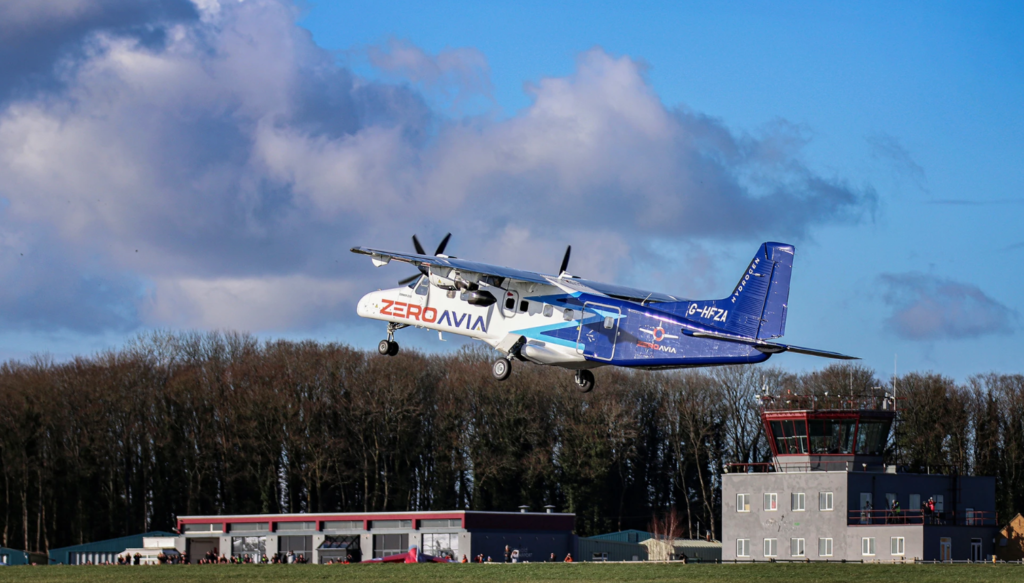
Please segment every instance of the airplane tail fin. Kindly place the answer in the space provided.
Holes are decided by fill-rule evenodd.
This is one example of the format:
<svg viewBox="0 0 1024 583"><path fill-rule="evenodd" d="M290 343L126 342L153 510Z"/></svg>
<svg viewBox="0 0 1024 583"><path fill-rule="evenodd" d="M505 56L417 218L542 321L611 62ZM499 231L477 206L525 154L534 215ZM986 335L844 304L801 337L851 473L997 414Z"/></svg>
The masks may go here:
<svg viewBox="0 0 1024 583"><path fill-rule="evenodd" d="M794 247L788 244L765 242L759 249L729 296L721 300L689 301L671 305L660 304L659 309L684 316L688 319L730 333L753 339L767 339L782 337L784 332L794 253Z"/></svg>

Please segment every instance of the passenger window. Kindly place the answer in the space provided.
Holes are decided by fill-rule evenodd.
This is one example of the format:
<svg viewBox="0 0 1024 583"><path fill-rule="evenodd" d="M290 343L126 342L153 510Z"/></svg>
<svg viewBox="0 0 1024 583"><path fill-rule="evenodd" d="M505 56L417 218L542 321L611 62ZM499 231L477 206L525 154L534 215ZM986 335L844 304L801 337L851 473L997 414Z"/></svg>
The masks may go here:
<svg viewBox="0 0 1024 583"><path fill-rule="evenodd" d="M524 300L520 302L520 306L519 311L522 312L527 312L529 308L529 302L525 300Z"/></svg>
<svg viewBox="0 0 1024 583"><path fill-rule="evenodd" d="M614 321L615 321L614 317L609 316L604 318L604 328L607 329L612 329L614 325Z"/></svg>
<svg viewBox="0 0 1024 583"><path fill-rule="evenodd" d="M515 308L515 302L514 298L510 298L512 297L506 299L505 304L505 308L509 310L514 310Z"/></svg>
<svg viewBox="0 0 1024 583"><path fill-rule="evenodd" d="M546 317L551 317L553 314L553 307L550 305L544 305L543 310L543 315Z"/></svg>
<svg viewBox="0 0 1024 583"><path fill-rule="evenodd" d="M574 311L571 309L566 308L563 313L563 317L565 321L570 321L574 319Z"/></svg>

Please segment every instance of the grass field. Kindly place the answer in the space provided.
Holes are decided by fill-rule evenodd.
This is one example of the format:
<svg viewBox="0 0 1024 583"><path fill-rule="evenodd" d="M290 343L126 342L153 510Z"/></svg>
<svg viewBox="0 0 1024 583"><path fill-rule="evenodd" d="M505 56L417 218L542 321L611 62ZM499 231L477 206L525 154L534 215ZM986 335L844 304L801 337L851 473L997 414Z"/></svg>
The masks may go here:
<svg viewBox="0 0 1024 583"><path fill-rule="evenodd" d="M651 581L683 581L783 583L816 582L901 583L1024 581L1024 567L1017 565L906 565L818 564L698 565L666 564L577 564L466 565L418 564L324 566L316 565L224 565L202 566L116 567L91 566L13 567L0 569L0 581L110 583L127 581L131 583L279 581L339 581L359 583L422 581L427 582L584 581L637 583Z"/></svg>

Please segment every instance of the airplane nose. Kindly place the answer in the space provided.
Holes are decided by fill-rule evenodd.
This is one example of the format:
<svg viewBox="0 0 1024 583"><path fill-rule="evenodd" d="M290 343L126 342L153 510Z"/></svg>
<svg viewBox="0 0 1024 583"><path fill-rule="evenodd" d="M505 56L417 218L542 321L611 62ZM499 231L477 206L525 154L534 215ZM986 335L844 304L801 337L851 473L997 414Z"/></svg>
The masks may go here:
<svg viewBox="0 0 1024 583"><path fill-rule="evenodd" d="M373 294L366 294L358 301L357 306L357 315L361 317L367 317L370 313L370 308Z"/></svg>

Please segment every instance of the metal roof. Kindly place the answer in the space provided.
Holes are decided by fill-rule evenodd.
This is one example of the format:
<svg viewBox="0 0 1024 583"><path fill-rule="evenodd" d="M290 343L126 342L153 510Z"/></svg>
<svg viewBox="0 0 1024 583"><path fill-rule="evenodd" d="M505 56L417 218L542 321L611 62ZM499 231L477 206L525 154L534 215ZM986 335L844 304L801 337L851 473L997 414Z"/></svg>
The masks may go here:
<svg viewBox="0 0 1024 583"><path fill-rule="evenodd" d="M176 533L164 531L152 531L150 532L137 534L76 545L53 549L49 551L50 562L68 564L69 553L119 553L128 548L142 547L142 541L143 537L178 536Z"/></svg>

